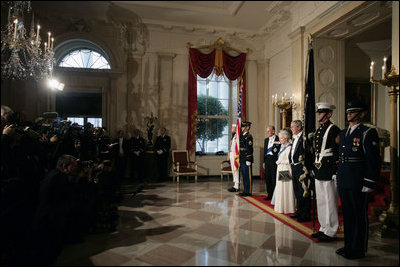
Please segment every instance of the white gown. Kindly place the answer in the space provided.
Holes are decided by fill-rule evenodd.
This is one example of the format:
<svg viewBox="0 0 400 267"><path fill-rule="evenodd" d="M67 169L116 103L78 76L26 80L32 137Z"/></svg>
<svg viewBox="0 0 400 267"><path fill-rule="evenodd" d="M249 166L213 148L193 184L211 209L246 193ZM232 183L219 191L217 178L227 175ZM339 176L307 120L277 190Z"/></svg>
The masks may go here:
<svg viewBox="0 0 400 267"><path fill-rule="evenodd" d="M280 152L277 162L276 183L274 194L274 205L275 203L274 210L277 212L286 214L287 213L294 213L296 207L294 190L293 189L293 184L292 180L286 181L279 181L278 178L279 171L289 171L291 174L291 170L289 160L290 146L288 145L286 149L282 145Z"/></svg>

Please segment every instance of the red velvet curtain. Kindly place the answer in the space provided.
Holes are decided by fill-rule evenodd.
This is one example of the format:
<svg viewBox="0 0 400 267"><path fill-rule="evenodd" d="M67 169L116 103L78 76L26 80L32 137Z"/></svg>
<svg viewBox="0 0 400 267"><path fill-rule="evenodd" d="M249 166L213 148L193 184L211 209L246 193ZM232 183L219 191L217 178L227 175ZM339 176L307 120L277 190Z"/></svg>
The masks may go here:
<svg viewBox="0 0 400 267"><path fill-rule="evenodd" d="M189 62L188 85L188 123L187 146L187 150L193 152L196 147L197 113L197 75L203 78L207 78L212 72L215 66L215 60L216 50L214 50L209 54L204 54L194 48L189 48ZM242 76L243 81L242 102L242 118L245 118L245 97L246 93L245 80L246 82L244 68L247 54L243 53L235 57L231 56L224 52L223 53L223 68L226 76L231 80L235 80Z"/></svg>

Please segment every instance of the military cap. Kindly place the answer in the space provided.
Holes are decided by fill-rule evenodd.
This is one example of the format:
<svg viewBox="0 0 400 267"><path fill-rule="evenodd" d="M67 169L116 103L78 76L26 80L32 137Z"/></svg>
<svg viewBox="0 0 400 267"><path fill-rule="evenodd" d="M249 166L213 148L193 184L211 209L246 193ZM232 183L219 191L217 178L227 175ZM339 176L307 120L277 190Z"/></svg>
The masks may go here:
<svg viewBox="0 0 400 267"><path fill-rule="evenodd" d="M242 127L251 126L252 123L248 121L243 121L241 124Z"/></svg>
<svg viewBox="0 0 400 267"><path fill-rule="evenodd" d="M317 109L316 113L323 113L331 111L335 109L336 107L336 106L327 102L318 102L320 103L316 103Z"/></svg>
<svg viewBox="0 0 400 267"><path fill-rule="evenodd" d="M362 111L366 111L367 109L367 107L365 103L360 99L356 99L354 100L348 101L346 104L346 113L358 112Z"/></svg>

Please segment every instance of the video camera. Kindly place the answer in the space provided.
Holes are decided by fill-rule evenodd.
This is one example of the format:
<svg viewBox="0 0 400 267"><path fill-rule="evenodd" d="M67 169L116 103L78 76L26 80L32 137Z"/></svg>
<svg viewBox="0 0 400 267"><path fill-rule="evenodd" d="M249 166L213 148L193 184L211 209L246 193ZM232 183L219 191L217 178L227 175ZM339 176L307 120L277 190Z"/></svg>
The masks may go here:
<svg viewBox="0 0 400 267"><path fill-rule="evenodd" d="M78 164L78 168L90 168L94 167L94 162L93 160L81 161L79 159Z"/></svg>

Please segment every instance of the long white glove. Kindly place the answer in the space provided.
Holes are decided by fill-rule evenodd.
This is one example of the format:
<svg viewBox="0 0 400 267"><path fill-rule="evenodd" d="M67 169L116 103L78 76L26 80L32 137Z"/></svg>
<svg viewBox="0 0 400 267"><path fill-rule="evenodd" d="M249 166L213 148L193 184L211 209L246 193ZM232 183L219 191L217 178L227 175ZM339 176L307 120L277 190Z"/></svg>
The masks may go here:
<svg viewBox="0 0 400 267"><path fill-rule="evenodd" d="M249 166L251 165L251 162L250 161L246 161L246 165Z"/></svg>

